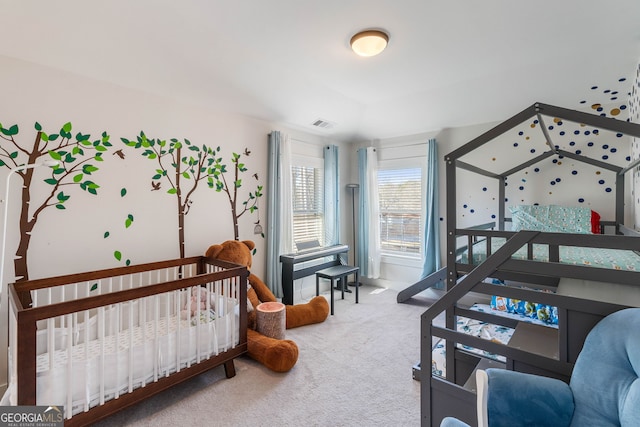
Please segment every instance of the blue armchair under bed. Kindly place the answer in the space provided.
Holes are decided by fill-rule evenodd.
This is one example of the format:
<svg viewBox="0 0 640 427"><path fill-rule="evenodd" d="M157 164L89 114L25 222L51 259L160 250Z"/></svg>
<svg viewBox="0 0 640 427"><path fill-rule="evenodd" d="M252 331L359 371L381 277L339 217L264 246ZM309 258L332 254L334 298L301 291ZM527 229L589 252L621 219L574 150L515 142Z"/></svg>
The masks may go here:
<svg viewBox="0 0 640 427"><path fill-rule="evenodd" d="M560 380L501 369L489 369L477 372L478 408L478 427L555 426L603 427L612 426L640 426L640 381L638 377L640 370L640 308L630 308L611 314L598 323L588 335L574 368L569 385ZM454 418L444 418L440 427L458 427L467 425Z"/></svg>

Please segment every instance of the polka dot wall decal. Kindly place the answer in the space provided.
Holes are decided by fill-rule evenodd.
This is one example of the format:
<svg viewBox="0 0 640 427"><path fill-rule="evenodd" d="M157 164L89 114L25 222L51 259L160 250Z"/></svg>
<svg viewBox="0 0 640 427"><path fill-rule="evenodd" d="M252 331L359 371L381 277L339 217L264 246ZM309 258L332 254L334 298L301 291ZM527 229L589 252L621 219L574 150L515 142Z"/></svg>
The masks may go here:
<svg viewBox="0 0 640 427"><path fill-rule="evenodd" d="M536 167L534 170L534 172L539 172L540 170L540 169Z"/></svg>
<svg viewBox="0 0 640 427"><path fill-rule="evenodd" d="M616 153L617 151L618 150L614 147L613 146L610 150L611 153Z"/></svg>
<svg viewBox="0 0 640 427"><path fill-rule="evenodd" d="M573 170L571 173L573 174L571 175L577 175L578 173L578 171L577 170Z"/></svg>
<svg viewBox="0 0 640 427"><path fill-rule="evenodd" d="M601 173L601 171L596 171L596 173L595 171L596 175L600 175Z"/></svg>
<svg viewBox="0 0 640 427"><path fill-rule="evenodd" d="M602 147L604 150L605 148L605 150L609 148L608 144L604 144Z"/></svg>
<svg viewBox="0 0 640 427"><path fill-rule="evenodd" d="M604 160L606 160L610 157L607 155L603 155L602 158Z"/></svg>
<svg viewBox="0 0 640 427"><path fill-rule="evenodd" d="M535 153L536 150L535 149L531 149L530 152L531 153Z"/></svg>
<svg viewBox="0 0 640 427"><path fill-rule="evenodd" d="M601 185L605 184L605 180L602 180L602 179L597 182Z"/></svg>
<svg viewBox="0 0 640 427"><path fill-rule="evenodd" d="M583 203L584 202L584 198L579 198L578 201L579 203Z"/></svg>
<svg viewBox="0 0 640 427"><path fill-rule="evenodd" d="M611 192L612 190L612 189L608 187L604 190L607 192Z"/></svg>
<svg viewBox="0 0 640 427"><path fill-rule="evenodd" d="M581 150L576 150L576 154L580 155L582 152Z"/></svg>
<svg viewBox="0 0 640 427"><path fill-rule="evenodd" d="M550 185L554 185L557 183L554 181L550 181Z"/></svg>
<svg viewBox="0 0 640 427"><path fill-rule="evenodd" d="M591 108L595 110L596 110L601 107L601 104L595 103L597 104L592 104Z"/></svg>
<svg viewBox="0 0 640 427"><path fill-rule="evenodd" d="M612 116L616 116L620 114L621 110L617 108L615 108L611 110L610 113Z"/></svg>
<svg viewBox="0 0 640 427"><path fill-rule="evenodd" d="M593 142L588 142L587 146L591 147L595 144Z"/></svg>
<svg viewBox="0 0 640 427"><path fill-rule="evenodd" d="M487 191L487 189L488 188L484 187L483 186L482 191Z"/></svg>
<svg viewBox="0 0 640 427"><path fill-rule="evenodd" d="M571 146L575 146L576 142L575 144L575 141L572 141L568 144Z"/></svg>
<svg viewBox="0 0 640 427"><path fill-rule="evenodd" d="M591 89L594 90L598 88L598 86L592 86Z"/></svg>

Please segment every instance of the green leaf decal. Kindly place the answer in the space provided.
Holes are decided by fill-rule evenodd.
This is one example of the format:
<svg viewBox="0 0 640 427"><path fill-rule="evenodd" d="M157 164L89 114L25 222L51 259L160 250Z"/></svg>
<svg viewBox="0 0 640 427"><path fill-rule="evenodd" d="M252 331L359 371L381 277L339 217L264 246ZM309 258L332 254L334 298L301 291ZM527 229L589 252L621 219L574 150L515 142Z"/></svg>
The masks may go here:
<svg viewBox="0 0 640 427"><path fill-rule="evenodd" d="M115 259L119 261L121 261L122 255L120 251L115 251L114 254Z"/></svg>
<svg viewBox="0 0 640 427"><path fill-rule="evenodd" d="M125 263L126 266L130 266L131 262L130 259L127 259Z"/></svg>
<svg viewBox="0 0 640 427"><path fill-rule="evenodd" d="M134 220L133 215L129 214L126 220L125 221L125 228L129 228Z"/></svg>
<svg viewBox="0 0 640 427"><path fill-rule="evenodd" d="M70 132L72 128L72 124L69 122L67 122L67 123L63 125L62 130L63 131L66 133Z"/></svg>
<svg viewBox="0 0 640 427"><path fill-rule="evenodd" d="M110 232L108 231L106 231L103 236L103 238L108 238L110 234Z"/></svg>
<svg viewBox="0 0 640 427"><path fill-rule="evenodd" d="M51 185L55 185L59 182L55 179L51 178L47 179L46 179L43 181Z"/></svg>
<svg viewBox="0 0 640 427"><path fill-rule="evenodd" d="M78 174L74 176L73 179L74 182L77 183L81 181L82 181L83 177L83 174Z"/></svg>
<svg viewBox="0 0 640 427"><path fill-rule="evenodd" d="M122 188L120 192L121 197L124 197L127 193L127 192L126 188Z"/></svg>
<svg viewBox="0 0 640 427"><path fill-rule="evenodd" d="M42 126L37 122L35 122L35 126L34 126L37 131L42 131Z"/></svg>
<svg viewBox="0 0 640 427"><path fill-rule="evenodd" d="M98 284L96 283L92 285L90 289L90 291L94 291L97 290L98 286Z"/></svg>
<svg viewBox="0 0 640 427"><path fill-rule="evenodd" d="M173 188L170 189L166 192L169 194L175 194L177 193L177 189Z"/></svg>

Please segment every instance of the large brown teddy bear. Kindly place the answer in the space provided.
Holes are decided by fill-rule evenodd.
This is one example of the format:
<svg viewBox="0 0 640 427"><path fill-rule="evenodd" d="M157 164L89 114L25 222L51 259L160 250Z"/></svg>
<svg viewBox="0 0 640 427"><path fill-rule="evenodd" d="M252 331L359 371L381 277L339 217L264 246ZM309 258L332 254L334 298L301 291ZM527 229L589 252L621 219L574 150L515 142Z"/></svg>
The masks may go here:
<svg viewBox="0 0 640 427"><path fill-rule="evenodd" d="M261 279L250 272L247 296L249 301L253 307L248 307L248 328L247 335L249 356L275 372L288 372L295 364L298 357L298 348L294 341L276 339L265 336L256 331L256 307L263 302L273 302L277 300L271 291ZM327 317L329 312L329 306L325 298L321 296L316 296L307 303L295 305L286 305L286 328L288 329L310 324L323 322ZM204 256L246 266L250 270L252 263L252 257L251 252L256 244L252 241L242 241L230 240L223 243L210 246Z"/></svg>

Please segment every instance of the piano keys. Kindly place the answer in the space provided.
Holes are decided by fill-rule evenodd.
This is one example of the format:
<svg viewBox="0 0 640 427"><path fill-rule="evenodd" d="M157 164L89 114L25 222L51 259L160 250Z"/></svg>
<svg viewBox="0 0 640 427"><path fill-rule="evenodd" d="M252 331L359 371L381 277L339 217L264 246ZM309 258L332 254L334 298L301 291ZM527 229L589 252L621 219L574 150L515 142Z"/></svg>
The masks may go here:
<svg viewBox="0 0 640 427"><path fill-rule="evenodd" d="M294 302L293 282L297 279L315 274L316 271L329 267L337 265L341 265L339 255L343 253L347 253L349 249L348 245L337 244L337 245L318 247L300 251L290 254L284 254L279 257L282 264L282 281L283 295L282 302L291 306ZM309 267L299 269L295 269L296 264L319 259L330 256L331 259Z"/></svg>

